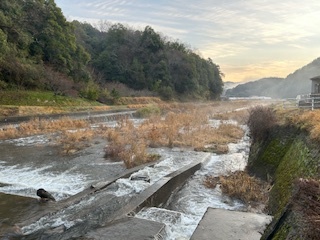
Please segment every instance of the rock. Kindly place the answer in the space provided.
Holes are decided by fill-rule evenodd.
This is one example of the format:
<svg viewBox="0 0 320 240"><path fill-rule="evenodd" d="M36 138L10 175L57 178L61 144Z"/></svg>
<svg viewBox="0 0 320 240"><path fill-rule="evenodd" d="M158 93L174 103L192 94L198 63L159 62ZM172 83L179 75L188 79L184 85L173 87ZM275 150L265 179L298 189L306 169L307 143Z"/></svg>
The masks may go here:
<svg viewBox="0 0 320 240"><path fill-rule="evenodd" d="M149 176L132 176L130 179L130 180L135 181L144 181L150 183L150 179Z"/></svg>
<svg viewBox="0 0 320 240"><path fill-rule="evenodd" d="M56 201L55 199L50 193L45 190L41 188L37 190L37 196L38 196L42 199L40 200L45 202L50 200L55 201Z"/></svg>

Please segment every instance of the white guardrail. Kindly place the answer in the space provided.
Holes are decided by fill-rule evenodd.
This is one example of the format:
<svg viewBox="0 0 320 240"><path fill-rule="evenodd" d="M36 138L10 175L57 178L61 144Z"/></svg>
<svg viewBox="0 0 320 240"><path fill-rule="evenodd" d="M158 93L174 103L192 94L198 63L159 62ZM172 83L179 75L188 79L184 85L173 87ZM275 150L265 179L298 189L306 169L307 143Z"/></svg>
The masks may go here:
<svg viewBox="0 0 320 240"><path fill-rule="evenodd" d="M302 108L314 110L315 109L320 109L320 95L312 96L312 94L310 95L299 95L295 98L290 98L283 100L283 108Z"/></svg>

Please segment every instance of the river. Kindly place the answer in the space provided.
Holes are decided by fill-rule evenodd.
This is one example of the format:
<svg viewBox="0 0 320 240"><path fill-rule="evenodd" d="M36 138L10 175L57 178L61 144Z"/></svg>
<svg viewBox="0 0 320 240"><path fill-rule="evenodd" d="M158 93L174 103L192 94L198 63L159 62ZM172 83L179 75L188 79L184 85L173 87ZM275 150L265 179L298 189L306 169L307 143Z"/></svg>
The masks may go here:
<svg viewBox="0 0 320 240"><path fill-rule="evenodd" d="M39 203L36 194L37 188L43 188L50 192L58 201L63 200L80 192L94 183L114 177L125 170L123 163L106 160L103 151L106 141L102 139L97 139L94 144L75 155L69 156L62 155L58 146L52 143L50 135L40 135L31 137L0 141L0 229L0 235L15 228L15 224L26 220L42 211L49 206ZM204 163L201 169L196 172L184 185L179 191L172 195L169 202L160 208L146 208L137 213L136 217L160 222L166 224L166 236L162 236L167 240L189 239L207 208L210 207L237 210L245 208L240 202L234 201L223 195L218 187L209 190L202 184L207 174L216 176L245 168L249 151L250 141L246 127L242 126L247 134L237 143L229 145L229 153L221 155L211 154L209 160ZM182 167L200 154L189 150L160 148L153 150L162 155L161 162L154 167L142 169L136 175L149 177L151 182L139 181L128 181L128 179L119 179L116 183L116 187L110 187L107 193L120 197L132 194L137 194L169 172ZM25 233L33 232L33 228L41 228L41 224L28 226L24 229ZM173 154L181 156L173 161ZM111 127L115 122L107 122ZM66 221L65 226L71 223ZM217 121L211 123L217 125Z"/></svg>

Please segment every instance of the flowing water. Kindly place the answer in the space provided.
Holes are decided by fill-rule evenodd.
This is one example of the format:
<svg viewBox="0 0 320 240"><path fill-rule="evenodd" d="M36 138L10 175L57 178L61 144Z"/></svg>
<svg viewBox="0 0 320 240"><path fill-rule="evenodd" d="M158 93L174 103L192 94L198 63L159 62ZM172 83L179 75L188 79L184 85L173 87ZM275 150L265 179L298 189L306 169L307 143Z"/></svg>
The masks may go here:
<svg viewBox="0 0 320 240"><path fill-rule="evenodd" d="M47 208L47 205L39 204L35 193L38 188L43 188L50 192L59 201L65 199L83 190L92 184L103 180L110 179L125 170L123 164L118 162L110 162L105 159L103 150L106 143L102 138L94 145L73 156L65 156L61 155L57 146L51 144L50 135L41 135L32 137L0 142L0 234L6 231L19 221L23 221ZM246 134L241 141L235 144L229 144L229 153L222 155L211 154L210 158L179 191L170 197L170 201L161 208L144 208L135 217L166 223L166 240L189 239L208 207L230 209L234 210L244 208L242 204L222 195L219 187L208 189L203 184L205 177L209 175L217 176L231 171L242 170L246 165L250 141ZM196 158L205 154L187 150L162 148L153 150L162 156L162 161L153 167L147 167L135 173L128 179L120 179L107 189L106 194L125 199L133 195L138 194L164 176L190 163ZM62 224L66 227L72 226L77 221L83 221L83 219L70 216L79 209L90 205L91 201L99 201L93 197L89 197L78 205L62 211L50 219L42 219L36 223L25 227L24 233L29 233L48 224L52 226ZM149 180L147 181L130 181L136 177ZM221 122L212 120L211 125L218 126ZM115 126L115 122L109 122L108 126Z"/></svg>
<svg viewBox="0 0 320 240"><path fill-rule="evenodd" d="M36 195L36 189L43 188L51 193L57 201L65 199L89 187L93 183L113 177L125 170L123 163L107 161L104 157L104 149L106 142L101 139L89 148L76 155L70 156L63 156L58 146L51 144L50 136L43 135L6 141L0 141L0 235L12 229L12 225L25 220L39 213L48 208L47 204L40 204Z"/></svg>
<svg viewBox="0 0 320 240"><path fill-rule="evenodd" d="M204 164L201 169L196 172L193 176L177 193L172 196L168 204L163 208L146 208L139 212L136 217L142 218L164 223L166 226L166 240L176 240L189 239L199 223L208 207L235 210L240 210L246 207L241 203L230 199L222 194L218 185L215 189L206 188L203 184L206 176L217 176L229 173L238 170L243 170L247 163L247 159L249 151L250 143L247 132L240 142L233 144L229 144L229 154L218 155L212 154L210 160Z"/></svg>

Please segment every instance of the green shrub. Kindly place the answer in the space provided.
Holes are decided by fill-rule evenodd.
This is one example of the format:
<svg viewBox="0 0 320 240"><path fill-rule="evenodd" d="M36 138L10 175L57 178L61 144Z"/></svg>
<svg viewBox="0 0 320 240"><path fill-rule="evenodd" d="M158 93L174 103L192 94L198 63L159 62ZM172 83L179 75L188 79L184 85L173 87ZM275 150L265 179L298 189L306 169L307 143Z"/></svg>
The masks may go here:
<svg viewBox="0 0 320 240"><path fill-rule="evenodd" d="M152 115L159 115L161 113L161 109L157 106L153 105L149 105L149 106L138 109L136 113L137 115L137 117L144 118L148 117Z"/></svg>

